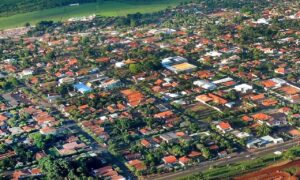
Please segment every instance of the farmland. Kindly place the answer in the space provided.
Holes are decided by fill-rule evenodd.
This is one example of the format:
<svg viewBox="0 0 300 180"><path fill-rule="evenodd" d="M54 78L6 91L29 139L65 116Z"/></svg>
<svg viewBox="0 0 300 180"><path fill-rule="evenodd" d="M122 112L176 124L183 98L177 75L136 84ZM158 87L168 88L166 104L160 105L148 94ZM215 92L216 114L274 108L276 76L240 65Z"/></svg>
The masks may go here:
<svg viewBox="0 0 300 180"><path fill-rule="evenodd" d="M70 6L60 7L43 10L25 13L15 15L6 17L0 17L0 29L11 28L22 26L26 23L34 24L43 20L63 21L71 17L79 17L94 14L102 16L125 16L125 15L139 12L142 13L147 13L159 11L164 9L168 7L174 7L185 0L161 0L163 1L140 2L137 3L127 2L105 1L101 3L88 3L77 6Z"/></svg>

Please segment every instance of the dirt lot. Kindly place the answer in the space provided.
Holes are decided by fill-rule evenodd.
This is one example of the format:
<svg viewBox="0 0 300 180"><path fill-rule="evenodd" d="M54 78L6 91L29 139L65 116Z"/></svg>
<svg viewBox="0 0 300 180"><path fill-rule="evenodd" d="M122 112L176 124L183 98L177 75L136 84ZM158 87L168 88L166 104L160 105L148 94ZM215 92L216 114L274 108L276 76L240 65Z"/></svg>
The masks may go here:
<svg viewBox="0 0 300 180"><path fill-rule="evenodd" d="M185 109L189 109L189 110L198 114L200 119L205 119L210 116L214 114L219 113L217 111L211 108L206 105L199 102L192 104L187 106Z"/></svg>
<svg viewBox="0 0 300 180"><path fill-rule="evenodd" d="M289 162L284 164L281 163L277 165L273 165L263 169L255 172L249 173L245 175L234 178L236 180L276 180L274 179L283 180L296 180L300 178L300 160L296 160L296 161ZM290 175L292 174L285 172L290 170L294 170L298 171L293 173L296 175Z"/></svg>

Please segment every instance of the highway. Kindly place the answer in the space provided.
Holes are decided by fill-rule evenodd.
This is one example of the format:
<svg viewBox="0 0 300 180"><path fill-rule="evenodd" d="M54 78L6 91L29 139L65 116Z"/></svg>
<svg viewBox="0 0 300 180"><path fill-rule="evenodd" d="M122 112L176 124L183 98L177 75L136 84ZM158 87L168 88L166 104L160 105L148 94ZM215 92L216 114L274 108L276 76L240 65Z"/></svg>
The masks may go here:
<svg viewBox="0 0 300 180"><path fill-rule="evenodd" d="M220 166L233 163L237 163L242 161L249 160L249 158L254 159L258 158L265 155L272 153L276 151L282 151L287 150L287 149L299 144L299 138L295 139L293 139L293 140L278 144L268 147L256 149L255 151L251 152L243 152L237 155L230 158L225 158L213 161L208 161L200 163L198 166L194 166L182 171L174 172L163 174L158 174L150 176L143 177L143 179L148 180L153 180L151 179L160 180L165 180L174 179L190 175L194 173L201 172L208 170L211 166L220 165ZM230 157L230 155L227 156Z"/></svg>

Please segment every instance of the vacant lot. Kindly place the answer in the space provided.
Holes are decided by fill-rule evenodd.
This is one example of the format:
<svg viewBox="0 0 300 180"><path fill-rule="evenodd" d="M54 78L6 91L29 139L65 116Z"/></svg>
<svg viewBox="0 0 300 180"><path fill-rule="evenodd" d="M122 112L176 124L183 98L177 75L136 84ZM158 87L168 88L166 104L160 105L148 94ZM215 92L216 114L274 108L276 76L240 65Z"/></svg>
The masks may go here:
<svg viewBox="0 0 300 180"><path fill-rule="evenodd" d="M190 105L184 108L186 109L190 112L192 112L196 114L198 119L200 120L204 120L213 115L217 114L219 112L215 110L202 103L198 102Z"/></svg>
<svg viewBox="0 0 300 180"><path fill-rule="evenodd" d="M45 10L19 14L7 17L0 17L0 29L11 28L22 26L27 22L34 24L42 20L51 20L58 21L65 20L71 17L76 17L85 16L93 14L104 16L123 16L128 14L140 12L141 13L148 13L157 11L162 10L170 6L171 7L178 5L181 1L182 2L186 0L155 0L153 1L134 3L131 1L126 2L105 1L101 3L90 3L84 4L77 6L71 6L54 8Z"/></svg>

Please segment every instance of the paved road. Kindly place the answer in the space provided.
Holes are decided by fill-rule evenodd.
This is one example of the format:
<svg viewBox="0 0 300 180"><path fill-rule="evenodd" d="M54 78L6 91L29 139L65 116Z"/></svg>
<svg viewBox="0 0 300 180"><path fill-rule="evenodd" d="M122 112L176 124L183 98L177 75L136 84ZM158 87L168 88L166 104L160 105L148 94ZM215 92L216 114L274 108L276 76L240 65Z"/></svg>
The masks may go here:
<svg viewBox="0 0 300 180"><path fill-rule="evenodd" d="M232 163L236 163L247 160L247 159L252 158L250 159L257 158L272 153L276 151L282 151L287 150L287 149L299 144L300 139L293 139L295 140L287 141L287 142L268 147L264 148L257 149L256 151L252 152L245 152L241 153L237 156L229 158L221 159L214 161L209 161L201 163L197 166L181 171L172 173L162 174L144 177L143 179L150 180L154 179L157 180L166 180L178 178L193 174L199 172L207 170L212 166L215 165L224 165Z"/></svg>

